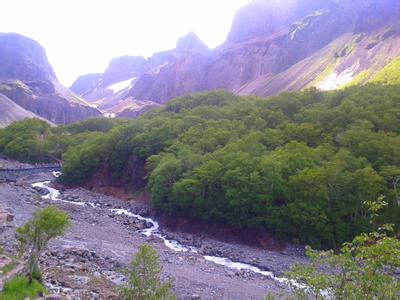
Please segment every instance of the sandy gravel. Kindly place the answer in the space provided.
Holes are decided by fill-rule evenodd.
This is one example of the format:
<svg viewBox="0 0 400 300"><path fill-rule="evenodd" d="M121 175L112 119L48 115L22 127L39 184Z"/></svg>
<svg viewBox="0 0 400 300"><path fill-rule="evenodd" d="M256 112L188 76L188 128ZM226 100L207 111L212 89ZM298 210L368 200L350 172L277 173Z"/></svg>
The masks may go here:
<svg viewBox="0 0 400 300"><path fill-rule="evenodd" d="M82 261L92 264L90 274L95 268L104 274L109 271L117 271L127 265L140 245L146 242L151 244L159 253L164 272L164 277L173 277L175 282L175 291L180 299L195 299L199 296L203 299L263 299L269 292L274 294L277 298L287 298L288 289L276 281L263 276L249 272L237 271L206 261L201 253L179 253L167 248L160 239L152 237L146 237L140 234L135 224L130 224L127 217L110 215L109 208L125 208L136 209L135 204L124 201L111 197L98 194L80 188L62 191L62 199L74 199L78 201L98 203L99 208L83 207L61 202L51 202L69 213L72 220L72 225L65 236L52 242L50 248L54 255L54 262L46 262L53 271L51 276L58 276L54 268L66 269L66 264L63 260L74 263L74 258L69 259L59 255L66 249L82 249L94 253L104 261L111 260L113 264L90 262L86 260ZM17 184L11 183L0 183L0 204L11 209L15 215L15 225L21 225L30 217L33 211L50 203L41 199L38 193L30 187L30 183L52 179L51 174L39 174L34 176L23 178ZM300 256L286 252L272 252L237 244L233 245L211 240L202 240L202 248L215 249L221 253L237 258L244 262L256 261L261 265L277 273L283 273L292 263L305 260ZM87 287L83 284L79 293ZM172 237L178 233L170 233ZM102 291L97 289L101 296Z"/></svg>

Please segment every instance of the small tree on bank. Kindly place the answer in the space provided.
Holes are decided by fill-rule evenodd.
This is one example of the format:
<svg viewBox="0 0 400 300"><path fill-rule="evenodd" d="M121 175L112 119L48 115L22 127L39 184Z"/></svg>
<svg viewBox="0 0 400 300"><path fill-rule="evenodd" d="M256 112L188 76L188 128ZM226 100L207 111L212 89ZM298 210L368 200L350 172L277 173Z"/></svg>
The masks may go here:
<svg viewBox="0 0 400 300"><path fill-rule="evenodd" d="M400 299L400 279L394 275L396 269L400 268L400 242L394 234L394 226L386 224L376 228L378 212L387 205L382 196L376 201L371 201L364 203L370 213L371 223L376 229L374 232L361 234L348 243L344 243L339 253L332 251L315 251L308 247L307 254L311 260L311 265L297 265L286 275L295 281L291 283L297 291L298 297L306 299L310 296L316 299L322 299L327 296L331 299ZM332 272L328 273L321 268L328 266Z"/></svg>
<svg viewBox="0 0 400 300"><path fill-rule="evenodd" d="M70 225L69 215L53 206L49 206L49 207L36 211L31 219L22 226L17 228L18 238L20 245L20 249L21 253L26 253L28 256L28 273L29 283L32 283L33 278L40 279L39 259L41 254L50 240L56 237L64 235L66 228Z"/></svg>
<svg viewBox="0 0 400 300"><path fill-rule="evenodd" d="M161 280L161 274L162 268L159 262L159 257L156 251L149 245L144 244L139 247L139 249L130 265L129 269L127 271L128 279L125 285L121 287L119 292L121 299L128 300L153 300L176 299L176 298L172 291L173 284L171 280L164 283Z"/></svg>

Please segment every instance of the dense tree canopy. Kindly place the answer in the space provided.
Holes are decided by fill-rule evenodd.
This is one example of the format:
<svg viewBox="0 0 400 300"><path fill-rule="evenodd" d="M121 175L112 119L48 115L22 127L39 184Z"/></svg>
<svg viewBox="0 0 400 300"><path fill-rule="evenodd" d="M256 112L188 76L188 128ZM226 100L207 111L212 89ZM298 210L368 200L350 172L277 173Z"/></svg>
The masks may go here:
<svg viewBox="0 0 400 300"><path fill-rule="evenodd" d="M71 146L77 145L96 137L101 133L107 132L117 125L121 125L127 123L127 121L106 119L92 119L66 126L52 127L44 121L37 119L26 119L26 120L15 122L5 129L0 129L0 152L11 158L14 158L24 162L46 162L62 158L62 154Z"/></svg>
<svg viewBox="0 0 400 300"><path fill-rule="evenodd" d="M63 183L80 184L100 170L114 180L136 189L146 187L151 193L153 206L170 213L213 222L221 222L243 228L266 228L279 234L316 247L337 247L357 234L370 229L362 203L366 200L376 199L383 193L390 204L383 217L399 226L398 190L394 184L400 175L400 87L370 85L363 87L354 87L332 92L321 92L314 89L264 99L255 97L240 97L220 91L190 95L171 102L163 108L150 112L136 120L107 127L97 132L83 131L78 124L68 135L65 129L51 137L62 146L50 148L59 155L64 152Z"/></svg>

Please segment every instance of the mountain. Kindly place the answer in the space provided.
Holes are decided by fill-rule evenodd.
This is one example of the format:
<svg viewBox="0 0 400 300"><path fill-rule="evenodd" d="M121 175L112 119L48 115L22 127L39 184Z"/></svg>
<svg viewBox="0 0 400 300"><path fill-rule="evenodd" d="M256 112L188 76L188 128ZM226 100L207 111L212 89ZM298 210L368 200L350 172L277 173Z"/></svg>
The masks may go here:
<svg viewBox="0 0 400 300"><path fill-rule="evenodd" d="M211 51L197 36L195 33L191 32L178 40L177 44L175 49L168 51L156 53L150 58L146 60L143 57L125 56L113 59L109 64L105 72L100 76L97 74L90 74L79 77L73 84L70 89L98 107L99 109L119 117L134 117L152 108L160 105L160 101L154 101L158 99L170 99L180 95L180 92L176 93L173 92L182 90L181 83L185 81L182 77L191 75L194 71L190 62L198 65L198 71L201 72L203 66L197 62L203 61L206 62ZM189 93L200 88L194 82L189 84L185 89L185 93ZM184 69L170 74L169 68L170 66L174 69L180 66ZM159 76L164 78L153 83L152 81Z"/></svg>
<svg viewBox="0 0 400 300"><path fill-rule="evenodd" d="M7 110L2 110L0 118L7 124L14 120L18 120L25 117L39 117L47 120L51 123L58 124L66 124L96 116L101 116L100 112L84 100L60 84L57 79L54 71L49 63L44 49L35 41L29 38L13 33L0 33L0 92L2 108L7 106Z"/></svg>
<svg viewBox="0 0 400 300"><path fill-rule="evenodd" d="M0 105L1 109L0 120L0 127L5 127L11 124L12 122L21 120L29 118L35 118L42 119L42 118L27 110L26 110L18 105L14 102L5 96L1 94L0 95Z"/></svg>
<svg viewBox="0 0 400 300"><path fill-rule="evenodd" d="M175 49L155 54L147 60L136 57L125 57L113 59L101 79L97 77L97 84L89 80L84 94L74 87L87 77L80 78L71 88L86 99L111 114L126 115L132 112L134 116L141 113L142 105L149 107L165 103L178 96L193 92L218 89L224 89L242 95L253 95L266 96L273 95L286 91L294 91L314 86L322 90L332 90L355 84L362 84L376 81L379 74L389 67L395 65L400 55L400 2L396 0L365 0L361 1L345 0L255 0L236 13L230 32L225 43L213 50L209 50L194 33L190 33L179 40Z"/></svg>

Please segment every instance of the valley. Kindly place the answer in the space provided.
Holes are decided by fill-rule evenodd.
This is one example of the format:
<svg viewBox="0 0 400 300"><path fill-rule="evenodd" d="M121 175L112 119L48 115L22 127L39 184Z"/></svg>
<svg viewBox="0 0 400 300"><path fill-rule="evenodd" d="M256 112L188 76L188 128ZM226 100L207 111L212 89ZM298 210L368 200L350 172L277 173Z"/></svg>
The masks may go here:
<svg viewBox="0 0 400 300"><path fill-rule="evenodd" d="M56 13L44 14L39 5L28 12L36 18L28 27L44 22L45 26L36 30L48 34L47 38L29 31L0 33L0 300L71 300L122 299L160 300L243 299L400 299L400 0L248 0L226 1L222 10L220 4L195 1L208 10L198 21L210 25L212 13L218 12L218 25L230 5L235 6L219 45L207 46L194 31L181 36L186 20L176 28L180 33L167 42L174 28L169 27L184 14L182 1L159 1L154 10L166 5L162 15L144 16L139 27L132 26L132 15L141 11L148 2L132 1L114 16L115 3L109 4L107 12L96 11L106 3L98 2L86 12L83 3L70 15L64 13L75 5L71 3ZM66 14L69 18L63 30L47 18ZM54 60L65 68L59 78L50 62ZM137 39L142 33L151 48L147 49ZM69 78L71 86L62 85L63 78ZM48 43L49 57L40 42ZM211 28L210 35L217 34L217 28ZM156 32L146 31L155 25Z"/></svg>
<svg viewBox="0 0 400 300"><path fill-rule="evenodd" d="M54 292L77 296L92 295L108 296L116 294L114 288L124 277L120 270L126 266L141 243L148 243L157 249L164 269L163 275L175 278L176 293L180 299L196 299L197 295L203 299L215 298L222 299L242 299L246 298L261 299L269 293L283 296L290 291L281 276L293 263L306 261L300 249L289 245L279 251L273 251L236 244L230 244L211 239L203 235L194 236L183 232L171 232L162 228L154 230L154 225L142 219L129 216L129 212L151 216L151 209L146 206L91 192L82 188L61 189L61 194L50 187L50 195L44 185L35 183L55 179L50 171L19 178L15 183L0 183L0 196L2 206L8 207L14 213L16 225L20 225L26 221L34 210L47 205L56 205L66 211L71 217L73 225L65 237L52 242L42 261L46 285ZM251 264L267 271L260 275ZM12 238L7 242L6 247L12 247ZM230 259L244 264L228 263ZM169 240L176 239L181 242Z"/></svg>

